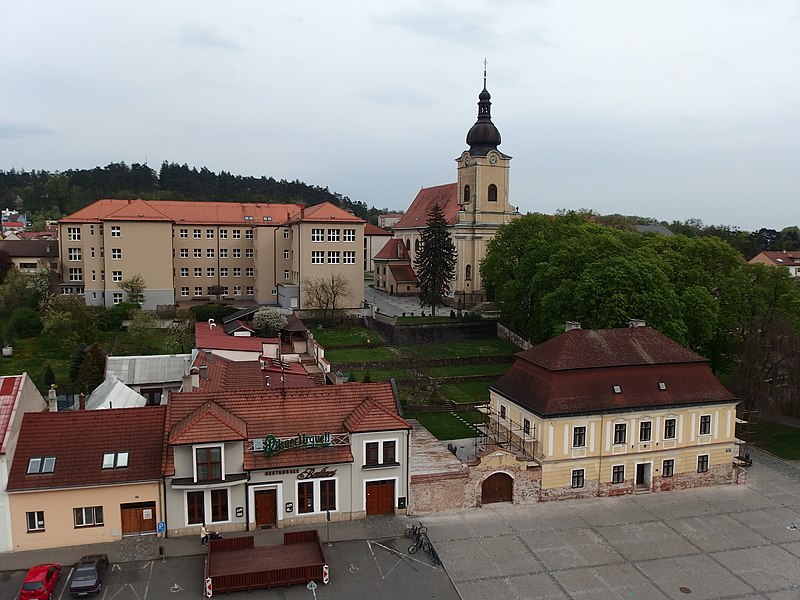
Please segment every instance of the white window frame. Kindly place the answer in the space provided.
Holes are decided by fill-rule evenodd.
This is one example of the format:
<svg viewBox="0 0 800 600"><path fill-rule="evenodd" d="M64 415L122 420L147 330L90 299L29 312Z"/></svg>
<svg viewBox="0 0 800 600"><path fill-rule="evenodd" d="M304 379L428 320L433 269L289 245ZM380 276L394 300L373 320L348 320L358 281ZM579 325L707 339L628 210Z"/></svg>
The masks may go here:
<svg viewBox="0 0 800 600"><path fill-rule="evenodd" d="M219 258L223 259L227 259L228 257L228 249L226 248L220 248L219 251Z"/></svg>
<svg viewBox="0 0 800 600"><path fill-rule="evenodd" d="M193 251L193 257L196 258L202 258L202 249L198 248L194 248Z"/></svg>
<svg viewBox="0 0 800 600"><path fill-rule="evenodd" d="M117 226L111 225L113 226L110 226L111 233L111 237L115 238L119 238L122 237L121 232L121 226Z"/></svg>
<svg viewBox="0 0 800 600"><path fill-rule="evenodd" d="M214 258L214 256L215 252L213 248L209 248L207 249L206 250L206 258Z"/></svg>
<svg viewBox="0 0 800 600"><path fill-rule="evenodd" d="M68 237L68 241L81 241L81 227L68 227L67 229Z"/></svg>
<svg viewBox="0 0 800 600"><path fill-rule="evenodd" d="M202 297L203 295L203 290L202 286L195 286L193 291L194 293L194 297Z"/></svg>
<svg viewBox="0 0 800 600"><path fill-rule="evenodd" d="M664 432L663 440L673 440L677 439L677 418L673 417L669 417L664 419ZM666 425L667 421L673 421L673 436L669 437L666 436L666 430L667 432Z"/></svg>
<svg viewBox="0 0 800 600"><path fill-rule="evenodd" d="M254 296L254 286L246 286L246 295L249 296Z"/></svg>
<svg viewBox="0 0 800 600"><path fill-rule="evenodd" d="M356 264L356 251L343 251L342 256L342 264Z"/></svg>
<svg viewBox="0 0 800 600"><path fill-rule="evenodd" d="M193 273L194 277L202 277L202 267L194 267Z"/></svg>
<svg viewBox="0 0 800 600"><path fill-rule="evenodd" d="M69 268L69 281L75 282L79 282L83 280L83 272L82 268L77 268L71 267L73 268Z"/></svg>
<svg viewBox="0 0 800 600"><path fill-rule="evenodd" d="M188 248L181 248L180 251L180 258L187 259L189 258L189 255Z"/></svg>
<svg viewBox="0 0 800 600"><path fill-rule="evenodd" d="M179 231L179 238L188 239L188 229L181 228Z"/></svg>
<svg viewBox="0 0 800 600"><path fill-rule="evenodd" d="M182 286L180 289L180 293L181 297L189 297L189 287L187 286Z"/></svg>
<svg viewBox="0 0 800 600"><path fill-rule="evenodd" d="M232 232L232 239L240 239L241 237L241 230L239 229L233 229Z"/></svg>
<svg viewBox="0 0 800 600"><path fill-rule="evenodd" d="M213 267L207 267L206 272L206 276L208 277L212 277L212 278L216 276L215 273L215 268Z"/></svg>
<svg viewBox="0 0 800 600"><path fill-rule="evenodd" d="M311 239L312 243L324 242L325 238L325 228L312 228L311 233Z"/></svg>
<svg viewBox="0 0 800 600"><path fill-rule="evenodd" d="M242 291L241 285L234 285L233 288L233 295L236 296L241 296L241 289Z"/></svg>
<svg viewBox="0 0 800 600"><path fill-rule="evenodd" d="M237 248L234 248L232 251L232 255L234 259L242 258L241 257L241 249Z"/></svg>
<svg viewBox="0 0 800 600"><path fill-rule="evenodd" d="M284 229L283 234L284 239L289 239L290 237L290 229Z"/></svg>
<svg viewBox="0 0 800 600"><path fill-rule="evenodd" d="M245 239L252 239L254 238L254 234L252 229L246 229L245 232Z"/></svg>
<svg viewBox="0 0 800 600"><path fill-rule="evenodd" d="M584 425L585 426L572 426L572 448L586 448L588 441L588 427ZM576 445L576 434L578 429L582 429L583 431L582 435L583 439L583 444Z"/></svg>
<svg viewBox="0 0 800 600"><path fill-rule="evenodd" d="M712 435L712 414L704 414L699 416L698 427L698 436L708 436ZM707 430L704 432L704 422L707 426ZM708 419L705 422L704 419Z"/></svg>
<svg viewBox="0 0 800 600"><path fill-rule="evenodd" d="M214 239L214 230L212 229L206 229L206 239Z"/></svg>
<svg viewBox="0 0 800 600"><path fill-rule="evenodd" d="M356 229L343 229L343 233L342 240L345 242L356 242Z"/></svg>
<svg viewBox="0 0 800 600"><path fill-rule="evenodd" d="M181 267L180 270L180 277L188 277L189 275L189 268L187 267Z"/></svg>
<svg viewBox="0 0 800 600"><path fill-rule="evenodd" d="M285 249L283 252L284 260L290 260L290 251Z"/></svg>
<svg viewBox="0 0 800 600"><path fill-rule="evenodd" d="M245 276L249 278L255 277L254 276L254 268L252 267L246 267L245 270Z"/></svg>
<svg viewBox="0 0 800 600"><path fill-rule="evenodd" d="M202 230L200 229L193 229L193 238L196 239L202 239Z"/></svg>
<svg viewBox="0 0 800 600"><path fill-rule="evenodd" d="M336 228L337 229L328 229L328 242L339 242L340 238L340 229Z"/></svg>
<svg viewBox="0 0 800 600"><path fill-rule="evenodd" d="M325 253L326 252L322 251L315 250L311 252L311 264L325 264Z"/></svg>
<svg viewBox="0 0 800 600"><path fill-rule="evenodd" d="M228 233L227 229L220 229L219 232L219 239L227 239L228 237Z"/></svg>
<svg viewBox="0 0 800 600"><path fill-rule="evenodd" d="M339 264L340 262L340 252L338 251L328 251L327 256L328 260L328 264Z"/></svg>
<svg viewBox="0 0 800 600"><path fill-rule="evenodd" d="M122 258L122 249L118 248L112 248L112 260L121 260Z"/></svg>
<svg viewBox="0 0 800 600"><path fill-rule="evenodd" d="M216 448L220 448L221 464L221 480L225 482L225 445L218 443L213 443L209 444L198 444L192 446L192 459L193 481L198 484L197 473L197 449Z"/></svg>
<svg viewBox="0 0 800 600"><path fill-rule="evenodd" d="M611 484L619 484L624 483L625 479L625 464L619 464L617 465L612 465L612 473ZM622 468L622 477L620 481L614 481L615 474L615 470Z"/></svg>
<svg viewBox="0 0 800 600"><path fill-rule="evenodd" d="M241 277L241 267L233 267L233 277Z"/></svg>
<svg viewBox="0 0 800 600"><path fill-rule="evenodd" d="M362 441L362 454L361 467L369 470L398 467L401 464L399 458L400 446L400 442L399 438L395 438L387 437L388 438L372 439L366 439ZM384 446L386 442L395 442L395 456L397 460L396 463L387 464L383 464ZM367 457L366 447L368 443L378 443L378 463L375 465L367 465L366 461Z"/></svg>
<svg viewBox="0 0 800 600"><path fill-rule="evenodd" d="M27 532L36 532L45 530L45 518L43 510L37 510L33 511L26 511L26 528ZM30 527L31 523L31 519L30 515L33 515L33 521L34 527Z"/></svg>
<svg viewBox="0 0 800 600"><path fill-rule="evenodd" d="M123 302L123 293L121 292L113 292L112 295L112 303L115 305L119 304Z"/></svg>
<svg viewBox="0 0 800 600"><path fill-rule="evenodd" d="M68 248L68 261L82 261L82 248Z"/></svg>
<svg viewBox="0 0 800 600"><path fill-rule="evenodd" d="M188 520L188 493L193 491L198 492L202 491L204 495L203 507L205 524L215 524L228 523L232 522L235 510L232 506L231 499L231 487L222 487L216 487L208 489L193 489L184 490L183 504L184 512L184 522L186 527L197 527L199 524L190 524ZM227 493L228 519L224 521L214 521L211 519L212 515L211 494L211 490L225 490Z"/></svg>
<svg viewBox="0 0 800 600"><path fill-rule="evenodd" d="M229 271L230 270L226 267L220 267L220 277L228 277Z"/></svg>
<svg viewBox="0 0 800 600"><path fill-rule="evenodd" d="M246 249L245 250L245 257L246 259L250 259L254 258L254 250L250 248Z"/></svg>
<svg viewBox="0 0 800 600"><path fill-rule="evenodd" d="M123 280L123 271L119 270L121 271L112 271L112 281L115 282L122 282Z"/></svg>
<svg viewBox="0 0 800 600"><path fill-rule="evenodd" d="M103 506L91 506L87 507L79 507L73 508L73 518L74 528L79 528L103 526L104 525L103 512ZM97 509L99 509L101 517L99 521L97 519ZM78 523L78 515L81 514L81 523ZM86 519L88 514L91 519Z"/></svg>
<svg viewBox="0 0 800 600"><path fill-rule="evenodd" d="M295 511L298 516L308 516L313 515L326 514L326 511L321 509L321 481L334 481L336 485L335 502L336 508L330 511L331 514L340 512L340 491L339 476L326 478L295 480L294 496L295 502ZM310 512L300 512L299 499L299 488L301 483L313 483L313 490L312 494L314 505L314 510Z"/></svg>

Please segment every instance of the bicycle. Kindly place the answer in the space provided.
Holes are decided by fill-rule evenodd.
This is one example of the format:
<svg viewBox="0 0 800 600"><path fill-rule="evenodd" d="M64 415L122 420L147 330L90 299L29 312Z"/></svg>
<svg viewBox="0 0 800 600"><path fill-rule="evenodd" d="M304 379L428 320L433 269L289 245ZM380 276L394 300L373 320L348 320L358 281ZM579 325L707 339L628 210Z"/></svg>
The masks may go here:
<svg viewBox="0 0 800 600"><path fill-rule="evenodd" d="M427 527L423 526L420 521L418 526L413 524L406 527L405 534L406 537L416 539L418 536L427 534Z"/></svg>
<svg viewBox="0 0 800 600"><path fill-rule="evenodd" d="M427 554L432 547L428 539L426 534L422 533L416 537L415 542L409 546L407 550L409 554L415 554L420 547Z"/></svg>

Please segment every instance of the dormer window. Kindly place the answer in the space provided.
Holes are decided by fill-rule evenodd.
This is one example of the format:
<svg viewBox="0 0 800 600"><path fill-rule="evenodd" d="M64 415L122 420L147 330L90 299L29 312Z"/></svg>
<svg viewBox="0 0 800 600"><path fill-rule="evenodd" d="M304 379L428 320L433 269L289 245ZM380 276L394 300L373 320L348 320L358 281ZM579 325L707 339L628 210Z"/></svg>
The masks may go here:
<svg viewBox="0 0 800 600"><path fill-rule="evenodd" d="M102 469L126 468L128 466L129 452L127 451L122 451L120 452L112 452L104 453L103 460Z"/></svg>
<svg viewBox="0 0 800 600"><path fill-rule="evenodd" d="M55 464L56 458L51 456L45 457L33 457L29 459L27 474L53 473Z"/></svg>

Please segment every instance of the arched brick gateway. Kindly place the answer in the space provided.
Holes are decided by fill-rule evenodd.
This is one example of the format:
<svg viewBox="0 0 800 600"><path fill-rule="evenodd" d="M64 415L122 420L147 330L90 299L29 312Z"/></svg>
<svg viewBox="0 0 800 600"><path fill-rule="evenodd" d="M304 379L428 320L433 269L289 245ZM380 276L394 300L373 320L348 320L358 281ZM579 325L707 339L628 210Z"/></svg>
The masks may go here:
<svg viewBox="0 0 800 600"><path fill-rule="evenodd" d="M513 493L514 479L506 473L502 472L496 472L485 479L482 484L481 489L481 504L485 504L499 502L513 502Z"/></svg>

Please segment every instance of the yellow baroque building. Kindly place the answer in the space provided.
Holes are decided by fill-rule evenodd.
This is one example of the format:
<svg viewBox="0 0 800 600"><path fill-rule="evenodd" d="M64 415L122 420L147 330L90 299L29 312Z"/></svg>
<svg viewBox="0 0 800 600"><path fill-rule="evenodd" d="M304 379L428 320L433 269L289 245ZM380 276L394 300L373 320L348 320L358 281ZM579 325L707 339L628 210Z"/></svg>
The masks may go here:
<svg viewBox="0 0 800 600"><path fill-rule="evenodd" d="M511 369L490 388L490 403L487 409L487 433L491 443L528 459L529 468L541 468L539 500L592 496L603 496L731 483L734 475L736 407L739 401L713 375L706 360L635 319L629 328L584 331L577 322L568 324L568 331L533 348L519 353Z"/></svg>

